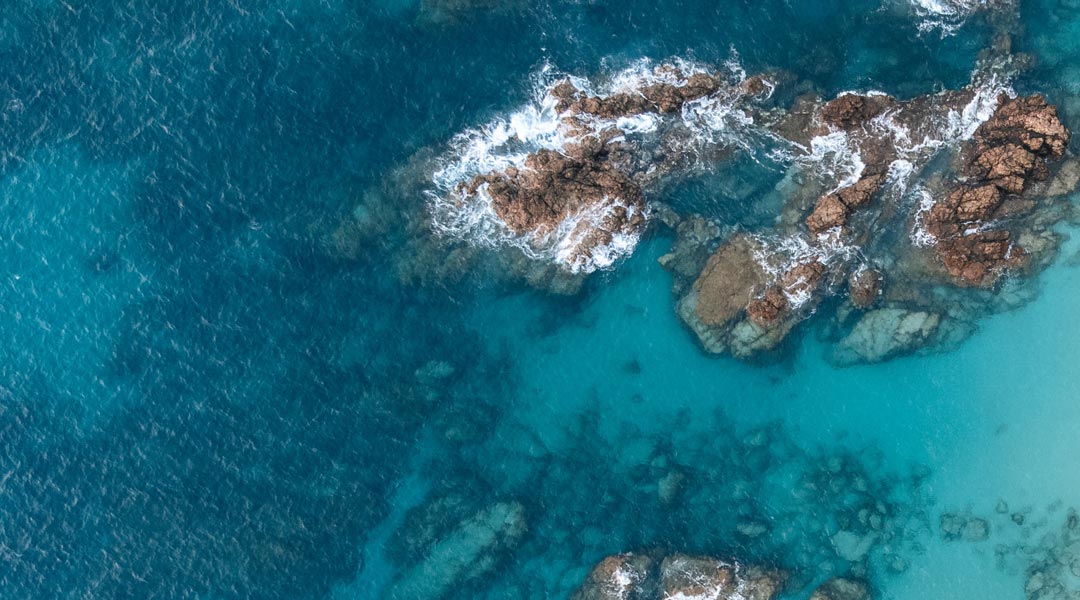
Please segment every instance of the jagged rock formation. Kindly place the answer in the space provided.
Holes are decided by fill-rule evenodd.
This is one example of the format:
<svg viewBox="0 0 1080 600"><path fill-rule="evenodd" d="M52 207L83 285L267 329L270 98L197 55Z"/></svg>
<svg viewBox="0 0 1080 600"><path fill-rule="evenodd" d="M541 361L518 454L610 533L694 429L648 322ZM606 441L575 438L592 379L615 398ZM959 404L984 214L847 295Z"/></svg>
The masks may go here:
<svg viewBox="0 0 1080 600"><path fill-rule="evenodd" d="M942 200L931 207L925 222L926 230L937 240L936 249L948 274L961 284L978 286L991 285L1003 271L1023 266L1027 252L1017 243L1007 223L1036 209L1035 201L1018 198L1032 183L1046 180L1049 175L1047 160L1062 159L1071 135L1058 118L1056 110L1040 95L1013 99L1002 97L992 117L978 127L964 162L962 182Z"/></svg>
<svg viewBox="0 0 1080 600"><path fill-rule="evenodd" d="M571 78L559 81L545 91L547 138L525 155L515 154L507 165L492 169L484 165L470 165L477 172L456 182L438 201L447 211L459 214L490 209L494 218L485 221L490 227L505 228L509 237L530 252L548 255L571 271L588 271L609 265L617 257L629 251L644 228L648 213L644 196L646 187L685 165L692 148L683 141L691 136L681 116L690 104L716 104L745 114L753 103L767 96L771 89L763 79L707 71L681 64L662 64L645 73L637 73L635 81L601 93L579 88ZM529 132L514 132L518 143L533 143ZM476 219L462 219L472 225Z"/></svg>
<svg viewBox="0 0 1080 600"><path fill-rule="evenodd" d="M505 266L537 287L573 294L585 273L609 266L630 252L650 222L662 222L676 231L675 245L660 261L674 274L678 312L708 351L748 358L775 352L799 323L814 313L835 317L822 330L838 363L873 361L955 343L969 333L977 313L1019 303L1018 296L998 297L996 285L1004 274L1029 274L1046 265L1060 243L1052 225L1066 216L1062 199L1080 180L1073 164L1052 178L1055 162L1066 157L1070 136L1054 108L1040 95L1015 98L1006 81L1023 59L986 55L967 86L901 101L879 92L845 93L827 101L807 91L807 85L775 72L766 78L679 62L634 67L596 83L570 77L547 83L536 106L454 140L455 159L436 161L430 220L413 222L487 246L504 244L521 250L503 253ZM755 160L774 161L788 170L774 189L752 199L777 215L774 224L724 222L660 205L654 196L679 176L711 168L737 153L750 153ZM413 245L404 272L423 278L423 261L434 262L440 276L463 278L475 259L476 247L456 246L437 261L438 245ZM359 219L332 243L352 253L358 231L376 230ZM908 331L914 315L922 314L926 325Z"/></svg>
<svg viewBox="0 0 1080 600"><path fill-rule="evenodd" d="M803 222L784 221L771 236L736 233L707 259L689 291L679 302L679 312L708 351L746 357L776 349L797 323L816 310L822 298L846 289L832 359L841 364L881 361L955 338L961 333L940 314L954 311L921 291L922 281L940 279L957 286L991 286L1002 273L1026 267L1029 244L1045 255L1055 242L1040 231L1030 230L1030 216L1041 211L1037 200L1022 195L1049 175L1048 161L1063 157L1070 137L1053 108L1040 96L995 98L973 88L899 102L887 96L846 94L813 108L805 123L813 137L808 145L812 154L821 154L816 145L829 145L832 155L851 154L846 164L834 159L831 177L842 184L820 195ZM942 149L955 151L960 170L954 183L923 192L929 203L907 201L891 182L914 176ZM879 220L902 221L904 213L917 231L910 237L885 237L889 244L876 239ZM890 265L888 289L884 287L884 270L879 265ZM777 129L790 135L790 122ZM987 114L981 123L973 120L981 111ZM973 122L964 124L961 113Z"/></svg>

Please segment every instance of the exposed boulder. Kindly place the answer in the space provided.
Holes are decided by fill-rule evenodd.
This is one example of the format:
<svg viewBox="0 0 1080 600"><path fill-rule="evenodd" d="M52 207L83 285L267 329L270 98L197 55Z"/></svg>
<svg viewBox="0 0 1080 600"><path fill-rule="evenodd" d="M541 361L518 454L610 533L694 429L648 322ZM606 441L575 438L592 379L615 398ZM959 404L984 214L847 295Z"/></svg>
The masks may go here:
<svg viewBox="0 0 1080 600"><path fill-rule="evenodd" d="M781 572L757 567L747 567L706 556L693 556L676 553L665 557L634 553L625 553L605 558L592 570L579 590L572 596L572 600L672 600L676 599L697 600L773 600L781 591L785 578Z"/></svg>
<svg viewBox="0 0 1080 600"><path fill-rule="evenodd" d="M704 269L693 286L696 293L695 313L702 323L708 326L723 325L737 316L757 294L766 283L766 275L755 254L761 250L761 244L745 234L736 234L710 257Z"/></svg>
<svg viewBox="0 0 1080 600"><path fill-rule="evenodd" d="M749 318L762 327L767 327L781 317L784 312L788 309L789 305L787 298L780 286L772 286L761 295L750 302L747 306L747 311Z"/></svg>
<svg viewBox="0 0 1080 600"><path fill-rule="evenodd" d="M640 553L625 553L606 557L595 566L571 600L636 600L650 597L649 586L654 585L650 580L650 572L654 565L654 561L649 555Z"/></svg>

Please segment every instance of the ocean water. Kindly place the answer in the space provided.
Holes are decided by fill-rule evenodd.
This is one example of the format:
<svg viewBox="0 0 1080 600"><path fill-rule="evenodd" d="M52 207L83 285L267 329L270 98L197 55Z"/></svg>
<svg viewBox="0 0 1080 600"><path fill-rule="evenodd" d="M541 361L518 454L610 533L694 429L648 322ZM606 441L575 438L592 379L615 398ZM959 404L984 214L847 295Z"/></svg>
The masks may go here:
<svg viewBox="0 0 1080 600"><path fill-rule="evenodd" d="M335 598L568 598L597 561L611 553L659 548L778 566L794 574L785 597L806 599L816 583L836 574L867 578L879 599L1064 598L1080 589L1080 578L1066 574L1058 596L1030 587L1030 574L1066 560L1071 507L1080 507L1080 401L1080 240L1074 232L1051 267L1020 287L1028 302L980 321L977 332L955 349L873 365L836 368L813 327L793 339L781 361L763 365L707 356L675 314L671 275L656 263L673 241L663 228L651 228L630 256L588 276L575 295L553 294L504 275L497 247L462 250L425 226L423 161L446 150L454 135L514 110L530 99L536 74L547 66L580 76L614 72L642 58L741 63L748 73L781 68L829 95L848 89L878 89L903 98L967 84L978 56L1003 29L1034 62L1015 88L1045 93L1074 131L1080 128L1080 5L1070 0L1021 0L1017 3L875 0L280 0L215 2L134 0L9 0L0 20L0 598ZM750 214L732 189L771 187L775 171L748 163L738 176L721 171L672 190L667 201L734 222L766 223L771 215ZM989 534L975 541L945 539L942 515L985 519ZM871 512L883 521L863 540L840 533ZM514 524L514 531L492 530L482 518ZM357 221L378 233L352 236Z"/></svg>

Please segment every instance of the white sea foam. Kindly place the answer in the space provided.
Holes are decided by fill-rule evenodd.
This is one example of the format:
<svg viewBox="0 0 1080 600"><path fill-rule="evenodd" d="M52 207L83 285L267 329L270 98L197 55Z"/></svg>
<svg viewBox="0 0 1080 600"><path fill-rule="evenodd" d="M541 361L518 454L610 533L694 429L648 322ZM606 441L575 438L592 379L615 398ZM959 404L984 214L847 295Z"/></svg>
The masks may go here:
<svg viewBox="0 0 1080 600"><path fill-rule="evenodd" d="M937 244L937 238L927 231L924 221L927 214L933 206L935 202L931 193L923 187L919 186L914 191L918 205L914 214L912 232L911 230L910 238L913 244L918 247L929 247Z"/></svg>
<svg viewBox="0 0 1080 600"><path fill-rule="evenodd" d="M820 233L811 238L804 234L795 234L782 237L754 236L759 242L759 248L753 252L755 259L772 282L777 283L785 273L799 266L817 261L827 267L835 263L850 260L858 255L858 248L848 243L838 227ZM794 309L800 308L813 298L813 290L808 286L800 286L797 281L794 286L783 286L783 292L790 306Z"/></svg>
<svg viewBox="0 0 1080 600"><path fill-rule="evenodd" d="M734 53L726 65L727 73L717 73L691 61L676 59L659 65L645 58L607 78L592 80L569 76L546 64L533 77L534 100L507 117L494 119L486 125L460 133L451 141L449 153L432 176L435 188L428 193L435 231L486 246L505 244L515 246L533 258L555 261L578 273L607 268L634 250L640 232L611 231L612 243L582 252L582 244L597 227L602 230L612 212L618 208L639 210L617 199L612 204L584 210L567 218L552 231L536 231L518 234L510 230L494 211L485 185L464 199L458 189L479 175L504 171L509 167L524 169L528 155L542 149L561 151L581 135L592 135L615 126L626 136L644 137L657 132L665 122L687 130L676 139L686 138L682 150L688 153L709 145L728 144L752 150L753 120L734 105L742 95L740 87L746 76ZM726 77L726 85L717 93L685 104L680 115L642 114L610 119L578 114L576 120L585 126L583 132L568 125L557 109L558 101L549 92L555 83L566 78L587 96L607 97L617 93L633 93L653 84L685 85L696 72Z"/></svg>
<svg viewBox="0 0 1080 600"><path fill-rule="evenodd" d="M917 26L920 32L939 31L942 37L955 33L966 21L970 16L981 10L989 10L1009 4L1009 0L907 0L915 16L921 19Z"/></svg>
<svg viewBox="0 0 1080 600"><path fill-rule="evenodd" d="M861 176L865 166L861 156L854 146L850 137L845 131L835 131L827 134L816 136L811 140L808 152L796 159L798 163L815 169L818 173L838 182L833 191L841 189L857 182Z"/></svg>
<svg viewBox="0 0 1080 600"><path fill-rule="evenodd" d="M628 232L607 229L606 223L611 215L620 209L626 210L628 219L636 215L637 208L618 199L605 198L604 202L583 210L563 220L553 232L539 238L540 247L551 248L544 256L565 265L573 272L588 272L609 267L622 257L631 254L641 236L638 231ZM611 234L612 239L610 243L585 249L583 245L588 237L598 232L605 232Z"/></svg>

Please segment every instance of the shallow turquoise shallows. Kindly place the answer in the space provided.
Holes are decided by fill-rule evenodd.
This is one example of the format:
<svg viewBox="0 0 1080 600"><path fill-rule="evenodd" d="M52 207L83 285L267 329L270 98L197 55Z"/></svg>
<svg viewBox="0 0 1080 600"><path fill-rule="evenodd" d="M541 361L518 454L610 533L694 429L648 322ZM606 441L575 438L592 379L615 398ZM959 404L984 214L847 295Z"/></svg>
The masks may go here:
<svg viewBox="0 0 1080 600"><path fill-rule="evenodd" d="M0 599L570 599L600 559L621 552L683 553L781 569L790 575L782 598L803 600L832 576L866 580L882 600L1073 599L1080 589L1080 360L1080 236L1066 221L1058 229L1068 239L1050 268L1017 285L1018 308L982 318L975 333L955 348L868 365L833 367L818 322L799 329L781 355L760 363L708 355L676 313L671 274L657 263L674 242L670 230L652 226L629 256L589 275L578 293L561 296L492 270L509 248L469 248L474 262L446 260L455 243L431 244L422 194L433 186L424 163L446 152L454 135L510 114L528 102L545 67L588 78L614 73L642 58L740 65L747 73L784 72L829 97L845 90L879 90L903 99L967 85L981 53L1007 30L1012 52L1033 60L1013 84L1018 93L1044 93L1073 132L1080 131L1080 2L1071 0L419 0L8 0L0 21ZM724 195L723 172L651 198L745 227L772 221ZM743 179L771 189L781 172L747 162ZM377 240L348 238L349 225L365 220L387 224Z"/></svg>

